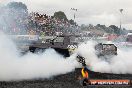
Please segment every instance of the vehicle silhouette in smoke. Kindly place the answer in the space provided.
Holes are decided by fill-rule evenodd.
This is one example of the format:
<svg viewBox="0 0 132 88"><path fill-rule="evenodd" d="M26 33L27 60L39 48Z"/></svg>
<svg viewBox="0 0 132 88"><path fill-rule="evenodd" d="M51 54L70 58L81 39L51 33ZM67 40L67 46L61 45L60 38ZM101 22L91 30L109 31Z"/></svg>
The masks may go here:
<svg viewBox="0 0 132 88"><path fill-rule="evenodd" d="M65 57L69 57L71 53L73 53L76 48L77 50L79 42L73 41L71 41L75 38L73 37L79 37L81 36L73 35L59 35L51 39L49 38L50 39L40 40L36 41L32 43L29 47L29 51L34 53L37 52L44 51L45 49L52 48L59 53ZM98 57L104 56L117 55L117 47L113 44L104 44L100 43L95 46L96 53Z"/></svg>
<svg viewBox="0 0 132 88"><path fill-rule="evenodd" d="M127 35L126 42L128 42L132 43L132 33L128 33Z"/></svg>
<svg viewBox="0 0 132 88"><path fill-rule="evenodd" d="M52 39L40 40L36 42L33 42L29 47L29 51L33 52L34 53L38 51L41 51L42 49L42 51L49 48L52 48L60 54L64 56L65 57L69 57L72 52L72 51L76 49L78 44L77 42L72 42L71 39L72 35L58 35L60 36L56 36L56 37Z"/></svg>
<svg viewBox="0 0 132 88"><path fill-rule="evenodd" d="M96 54L98 57L105 56L103 57L108 56L113 56L117 55L117 47L113 44L104 44L100 43L96 45L95 46Z"/></svg>
<svg viewBox="0 0 132 88"><path fill-rule="evenodd" d="M95 49L96 53L94 54L96 54L98 58L110 59L112 57L117 55L117 47L113 44L104 44L100 43L96 45L95 44ZM86 62L84 57L78 54L76 57L78 62L82 64L82 66L86 66Z"/></svg>

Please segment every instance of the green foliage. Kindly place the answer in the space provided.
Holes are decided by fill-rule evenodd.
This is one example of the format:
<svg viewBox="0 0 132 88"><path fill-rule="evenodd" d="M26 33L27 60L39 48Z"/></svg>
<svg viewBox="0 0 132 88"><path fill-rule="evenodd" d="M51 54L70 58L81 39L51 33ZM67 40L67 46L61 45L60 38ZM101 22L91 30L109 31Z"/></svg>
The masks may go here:
<svg viewBox="0 0 132 88"><path fill-rule="evenodd" d="M107 26L98 24L95 26L102 28L102 29L106 29L106 27Z"/></svg>
<svg viewBox="0 0 132 88"><path fill-rule="evenodd" d="M15 17L26 18L28 15L28 11L27 7L24 3L20 2L11 2L7 4L6 8L10 10L8 14L13 17L10 18L17 18ZM10 12L11 10L11 14Z"/></svg>
<svg viewBox="0 0 132 88"><path fill-rule="evenodd" d="M75 24L74 20L70 19L72 20L69 20L70 24L74 25Z"/></svg>
<svg viewBox="0 0 132 88"><path fill-rule="evenodd" d="M121 33L121 31L117 26L113 25L108 26L113 29L115 34L116 34L120 35Z"/></svg>
<svg viewBox="0 0 132 88"><path fill-rule="evenodd" d="M68 20L64 12L60 11L54 13L54 17L59 19L62 20Z"/></svg>
<svg viewBox="0 0 132 88"><path fill-rule="evenodd" d="M21 2L10 2L7 6L10 8L12 8L20 10L20 9L27 10L27 6Z"/></svg>

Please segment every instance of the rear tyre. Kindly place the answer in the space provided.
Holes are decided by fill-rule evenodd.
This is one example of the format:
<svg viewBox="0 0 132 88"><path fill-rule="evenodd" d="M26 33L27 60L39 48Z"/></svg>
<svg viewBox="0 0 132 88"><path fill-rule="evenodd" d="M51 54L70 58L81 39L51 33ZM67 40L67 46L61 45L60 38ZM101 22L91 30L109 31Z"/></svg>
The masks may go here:
<svg viewBox="0 0 132 88"><path fill-rule="evenodd" d="M65 57L69 57L70 55L69 51L67 50L69 49L65 49L55 48L56 53L57 52Z"/></svg>
<svg viewBox="0 0 132 88"><path fill-rule="evenodd" d="M29 47L29 51L33 53L35 52L36 48L37 47Z"/></svg>

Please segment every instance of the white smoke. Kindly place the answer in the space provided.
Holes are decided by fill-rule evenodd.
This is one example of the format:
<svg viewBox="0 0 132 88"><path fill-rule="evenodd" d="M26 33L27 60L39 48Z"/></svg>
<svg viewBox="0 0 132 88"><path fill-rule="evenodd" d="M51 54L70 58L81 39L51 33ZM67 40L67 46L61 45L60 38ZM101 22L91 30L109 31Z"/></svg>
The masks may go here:
<svg viewBox="0 0 132 88"><path fill-rule="evenodd" d="M107 61L105 60L97 57L95 54L95 50L94 47L96 43L89 41L86 43L84 43L80 45L78 49L78 53L79 53L84 57L86 58L86 62L89 67L89 69L91 69L93 71L105 73L112 73L121 74L125 74L127 73L132 74L132 68L131 70L132 64L132 52L130 49L129 51L127 50L118 49L117 54L118 52L118 55L112 58L111 57L109 61Z"/></svg>
<svg viewBox="0 0 132 88"><path fill-rule="evenodd" d="M67 73L73 71L78 64L76 60L75 59L75 55L72 56L68 58L65 58L52 49L49 49L45 50L45 52L41 54L34 54L29 52L25 55L22 56L16 46L4 33L0 32L0 81L5 81L18 80L22 80L40 78L50 78L50 77L58 75ZM21 19L19 23L19 18L22 16L25 19L28 14L24 12L25 14L26 15L22 14L23 10L21 11L16 8L17 9L11 8L9 8L7 4L7 6L2 6L4 7L0 8L0 12L4 12L2 13L0 13L0 31L4 31L7 34L19 34L19 32L14 32L14 25L11 25L15 22L16 26L19 26L15 28L15 29L19 29L22 30L20 34L21 34L25 33L26 29L27 28L23 27L25 25L22 25L21 23ZM16 22L17 20L18 22ZM20 27L20 23L21 25ZM11 27L13 26L13 28ZM15 18L15 21L14 20Z"/></svg>
<svg viewBox="0 0 132 88"><path fill-rule="evenodd" d="M49 78L57 75L69 73L68 72L74 71L77 66L78 68L78 64L75 58L77 53L78 54L79 54L86 58L86 64L88 65L89 69L96 72L109 73L123 74L130 73L131 75L132 71L131 69L132 65L132 54L131 56L132 51L127 51L119 50L118 48L118 55L110 59L109 62L97 57L95 54L95 50L94 47L96 43L94 42L88 41L87 43L83 43L80 45L79 46L76 53L68 58L64 58L64 57L60 55L52 49L47 49L44 53L40 54L36 54L30 53L30 52L25 55L21 56L14 43L6 36L2 33L0 33L1 37L0 35L0 81L1 81L22 80L40 78Z"/></svg>
<svg viewBox="0 0 132 88"><path fill-rule="evenodd" d="M73 71L78 64L75 59L74 56L70 56L72 57L66 59L57 53L52 49L47 49L44 53L40 54L27 53L26 55L22 56L20 54L16 48L15 44L6 36L2 33L0 33L1 37L0 35L0 81L4 81L19 80L31 79L38 78L47 78L58 75L67 73Z"/></svg>

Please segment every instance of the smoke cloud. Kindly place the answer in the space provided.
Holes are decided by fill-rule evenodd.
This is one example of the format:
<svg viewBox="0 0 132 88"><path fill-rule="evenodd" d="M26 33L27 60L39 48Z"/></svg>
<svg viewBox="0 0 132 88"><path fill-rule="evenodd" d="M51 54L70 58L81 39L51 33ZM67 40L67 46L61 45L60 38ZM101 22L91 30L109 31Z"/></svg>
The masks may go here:
<svg viewBox="0 0 132 88"><path fill-rule="evenodd" d="M49 78L57 75L69 73L68 72L74 71L75 68L78 67L78 64L75 58L76 56L76 54L80 54L84 57L86 58L86 63L91 70L93 71L105 73L115 73L120 74L132 73L131 66L132 68L132 54L131 56L132 51L125 50L119 49L118 51L118 55L110 59L109 62L99 58L96 56L94 46L97 43L89 41L87 43L83 43L80 45L79 46L77 52L73 55L68 58L64 58L64 57L60 55L52 49L48 49L44 52L41 54L34 54L29 52L25 55L21 56L20 52L17 50L16 46L4 33L0 32L0 81L1 81L22 80L40 78ZM12 10L15 11L17 11L16 10L8 8L4 8L4 12L2 7L0 10L0 11L2 11L5 13L0 14L0 29L2 29L6 31L6 33L13 34L15 33L10 33L10 31L11 29L15 31L14 27L10 27L11 23L15 20L19 20L15 18L13 20L11 14L9 14ZM17 29L21 29L25 30L25 31L21 31L23 35L26 31L25 29L25 27L16 24Z"/></svg>
<svg viewBox="0 0 132 88"><path fill-rule="evenodd" d="M99 58L95 55L95 51L94 47L96 43L94 42L89 41L86 43L84 43L80 45L78 49L78 53L79 53L84 57L86 58L86 62L90 70L91 69L92 71L104 73L108 73L123 74L127 74L125 73L131 74L132 72L131 68L132 66L132 53L131 55L132 51L131 50L126 48L127 49L118 49L118 55L113 57L114 58L110 58L109 61L107 61L103 59Z"/></svg>
<svg viewBox="0 0 132 88"><path fill-rule="evenodd" d="M43 53L39 54L35 54L28 52L27 54L23 55L22 56L20 52L17 48L16 44L6 35L4 33L9 34L7 35L14 34L18 35L22 34L26 34L27 32L27 28L24 23L26 19L28 14L27 9L25 5L21 3L16 3L22 6L20 7L16 4L14 5L13 3L13 8L11 4L7 4L6 6L2 6L0 9L0 49L0 81L1 81L22 80L40 78L49 78L58 75L67 73L73 71L78 64L76 60L75 59L75 55L72 56L68 58L67 59L60 55L53 49L46 49ZM24 22L23 21L24 19Z"/></svg>
<svg viewBox="0 0 132 88"><path fill-rule="evenodd" d="M0 66L0 81L22 80L23 80L39 78L48 78L62 74L66 74L67 73L75 70L75 68L79 67L79 65L75 58L76 58L76 54L79 54L86 58L86 64L87 64L89 69L96 72L107 73L125 74L127 73L131 74L132 72L131 68L132 66L132 61L131 56L132 51L130 50L125 51L127 50L118 49L118 55L114 57L109 59L109 61L99 58L96 56L94 47L96 43L92 41L87 41L89 42L80 44L76 52L68 58L64 58L64 57L60 55L52 49L48 49L44 52L41 54L34 54L29 52L25 55L21 56L15 45L7 36L2 33L0 33Z"/></svg>
<svg viewBox="0 0 132 88"><path fill-rule="evenodd" d="M21 56L14 43L6 36L2 33L0 33L1 37L0 35L0 81L4 81L19 80L31 79L38 78L49 78L53 76L67 73L73 71L77 65L78 64L73 56L70 56L72 57L66 59L62 56L60 55L52 49L47 49L44 53L40 54L27 53L26 55L22 56Z"/></svg>

